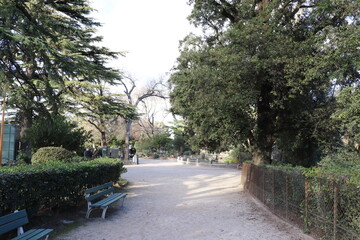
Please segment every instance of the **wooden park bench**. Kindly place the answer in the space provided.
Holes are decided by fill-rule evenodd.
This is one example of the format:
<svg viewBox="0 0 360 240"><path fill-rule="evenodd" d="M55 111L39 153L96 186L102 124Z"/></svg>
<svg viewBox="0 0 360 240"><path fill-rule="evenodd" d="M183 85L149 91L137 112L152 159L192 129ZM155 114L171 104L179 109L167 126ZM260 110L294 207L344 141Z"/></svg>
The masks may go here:
<svg viewBox="0 0 360 240"><path fill-rule="evenodd" d="M14 240L35 240L40 239L44 237L47 239L49 234L54 231L52 230L54 229L32 229L28 231L24 232L23 227L21 227L29 222L25 208L24 210L19 211L0 217L0 234L3 234L11 231L15 229L17 229L18 236L14 238L11 239Z"/></svg>
<svg viewBox="0 0 360 240"><path fill-rule="evenodd" d="M110 205L118 200L122 199L122 207L125 198L127 194L125 193L114 193L114 188L112 182L110 182L102 185L85 190L85 197L88 203L88 209L87 211L86 218L89 218L91 212L95 209L103 209L102 216L103 219L105 219L106 212L109 206Z"/></svg>

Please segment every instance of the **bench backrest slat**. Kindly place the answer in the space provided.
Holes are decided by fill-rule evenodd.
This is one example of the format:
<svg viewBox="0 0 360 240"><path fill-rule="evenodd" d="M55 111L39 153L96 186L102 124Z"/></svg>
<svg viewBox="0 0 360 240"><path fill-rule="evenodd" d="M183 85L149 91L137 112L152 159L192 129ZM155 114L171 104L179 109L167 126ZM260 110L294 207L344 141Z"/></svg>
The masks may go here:
<svg viewBox="0 0 360 240"><path fill-rule="evenodd" d="M112 182L107 182L109 183L106 183L102 185L95 187L85 190L85 194L90 194L94 192L96 192L102 189L107 188L112 186Z"/></svg>
<svg viewBox="0 0 360 240"><path fill-rule="evenodd" d="M86 200L90 202L94 200L95 199L103 197L105 195L109 194L114 191L114 188L112 187L104 191L102 191L98 193L92 195L88 197L86 197Z"/></svg>
<svg viewBox="0 0 360 240"><path fill-rule="evenodd" d="M25 209L23 210L0 217L0 234L2 234L10 231L26 224L29 222L28 219L27 214Z"/></svg>

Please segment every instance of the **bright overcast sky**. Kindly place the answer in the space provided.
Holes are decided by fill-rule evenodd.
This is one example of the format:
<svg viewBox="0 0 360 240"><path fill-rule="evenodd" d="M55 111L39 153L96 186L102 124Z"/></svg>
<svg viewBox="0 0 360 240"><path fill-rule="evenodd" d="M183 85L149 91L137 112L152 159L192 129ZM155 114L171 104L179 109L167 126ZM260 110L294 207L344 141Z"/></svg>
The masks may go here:
<svg viewBox="0 0 360 240"><path fill-rule="evenodd" d="M181 40L194 29L190 24L186 18L191 13L191 7L187 5L187 0L91 0L93 8L97 10L93 15L95 19L104 25L98 30L98 34L104 37L102 45L113 51L123 51L127 52L125 58L120 57L116 62L112 62L110 66L120 69L129 74L142 83L164 76L174 66L176 59L179 55L178 47Z"/></svg>

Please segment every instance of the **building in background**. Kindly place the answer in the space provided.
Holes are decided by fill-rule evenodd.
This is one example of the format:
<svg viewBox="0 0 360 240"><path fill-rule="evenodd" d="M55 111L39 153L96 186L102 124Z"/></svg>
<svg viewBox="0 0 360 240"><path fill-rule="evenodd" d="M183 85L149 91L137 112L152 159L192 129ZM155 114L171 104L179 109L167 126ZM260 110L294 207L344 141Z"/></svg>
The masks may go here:
<svg viewBox="0 0 360 240"><path fill-rule="evenodd" d="M19 148L19 138L20 136L19 131L19 127L18 126L9 124L5 124L4 128L3 145L2 160L2 164L8 164L8 163L16 160L17 153Z"/></svg>

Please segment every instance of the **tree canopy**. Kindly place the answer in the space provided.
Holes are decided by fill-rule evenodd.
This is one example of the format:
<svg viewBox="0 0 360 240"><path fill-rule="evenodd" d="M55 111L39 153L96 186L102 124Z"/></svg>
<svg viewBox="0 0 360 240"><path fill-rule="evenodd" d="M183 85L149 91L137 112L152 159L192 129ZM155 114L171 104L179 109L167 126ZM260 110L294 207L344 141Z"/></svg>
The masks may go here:
<svg viewBox="0 0 360 240"><path fill-rule="evenodd" d="M8 93L10 107L17 109L17 119L22 128L21 134L22 140L26 139L27 129L31 127L33 120L38 116L46 116L50 118L69 110L67 106L72 106L77 103L69 104L69 98L65 97L70 95L75 96L72 100L81 101L80 96L91 98L88 94L96 92L96 83L102 81L111 84L122 78L120 72L105 65L108 60L115 58L121 54L110 50L97 44L103 39L96 35L96 29L100 24L92 19L89 15L92 10L87 0L71 0L67 1L43 0L26 0L22 1L0 0L0 56L1 80L2 86L8 85L10 89ZM110 97L99 99L94 95L98 105L107 106L112 103L123 110L128 108L121 101L117 101ZM93 86L94 90L88 91Z"/></svg>
<svg viewBox="0 0 360 240"><path fill-rule="evenodd" d="M194 10L189 18L194 24L203 28L204 32L203 36L188 35L181 44L181 54L170 80L174 86L171 96L172 111L184 117L193 142L200 147L213 151L222 151L240 143L251 152L256 163L271 163L271 155L274 145L280 146L289 162L306 166L311 165L321 150L336 140L336 129L329 127L330 116L333 113L336 89L359 84L359 40L356 36L359 32L359 2L350 0L338 1L324 0L320 1L290 0L229 1L201 0L190 0Z"/></svg>

